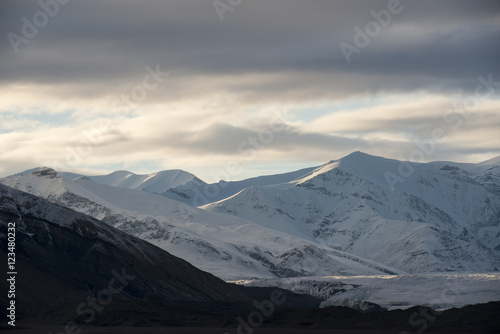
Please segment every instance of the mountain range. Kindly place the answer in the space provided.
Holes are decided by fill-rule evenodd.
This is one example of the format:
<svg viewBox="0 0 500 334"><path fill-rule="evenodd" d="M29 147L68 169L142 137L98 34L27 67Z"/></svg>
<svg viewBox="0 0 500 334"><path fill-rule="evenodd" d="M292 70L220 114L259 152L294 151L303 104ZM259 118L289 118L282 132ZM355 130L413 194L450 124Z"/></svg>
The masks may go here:
<svg viewBox="0 0 500 334"><path fill-rule="evenodd" d="M327 163L300 177L288 182L248 187L228 198L203 206L205 210L233 215L251 220L266 227L292 234L310 236L320 244L336 248L411 273L454 271L497 271L499 267L500 235L500 199L498 188L500 181L500 166L498 158L478 164L460 164L448 162L412 163L380 158L356 152L341 159ZM401 168L407 168L411 173L403 178ZM395 176L400 180L395 184L391 181Z"/></svg>
<svg viewBox="0 0 500 334"><path fill-rule="evenodd" d="M101 176L87 176L56 171L49 168L39 168L0 179L1 183L93 217L121 230L147 241L225 280L300 276L365 275L442 272L491 272L500 269L500 157L477 164L445 162L420 163L400 161L355 152L345 157L318 166L283 174L257 177L241 181L207 184L192 174L177 170L141 175L123 171Z"/></svg>
<svg viewBox="0 0 500 334"><path fill-rule="evenodd" d="M281 277L311 275L327 275L336 273L353 274L359 273L368 274L395 273L397 270L335 249L320 245L313 241L266 228L248 220L196 208L160 195L138 190L118 188L98 183L85 176L72 180L49 168L41 168L26 174L6 178L1 181L5 184L98 219L123 231L143 239L186 260L200 268L228 280L261 277Z"/></svg>

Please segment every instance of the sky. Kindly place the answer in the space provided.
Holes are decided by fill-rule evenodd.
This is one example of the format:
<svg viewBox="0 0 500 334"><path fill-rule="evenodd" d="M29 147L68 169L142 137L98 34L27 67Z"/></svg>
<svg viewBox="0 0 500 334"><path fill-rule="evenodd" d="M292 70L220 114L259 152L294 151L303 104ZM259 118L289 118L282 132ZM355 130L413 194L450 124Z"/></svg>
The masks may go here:
<svg viewBox="0 0 500 334"><path fill-rule="evenodd" d="M194 173L205 181L234 180L319 165L357 151L390 158L420 162L444 160L477 163L500 155L500 1L436 0L331 1L325 0L249 0L87 1L51 0L29 1L7 0L0 3L0 177L39 166L87 174L102 174L118 170L146 173L168 169L181 169Z"/></svg>

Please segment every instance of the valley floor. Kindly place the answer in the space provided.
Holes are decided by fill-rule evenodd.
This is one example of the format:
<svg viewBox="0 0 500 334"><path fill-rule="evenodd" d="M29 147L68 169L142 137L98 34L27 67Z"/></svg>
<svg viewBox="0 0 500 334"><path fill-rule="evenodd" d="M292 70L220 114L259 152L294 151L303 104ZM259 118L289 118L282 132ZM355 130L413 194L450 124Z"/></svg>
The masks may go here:
<svg viewBox="0 0 500 334"><path fill-rule="evenodd" d="M18 322L15 330L3 323L0 326L0 330L6 333L25 334L60 334L65 333L80 334L157 334L161 333L178 334L204 333L209 334L272 334L276 333L299 334L321 334L325 333L338 334L380 334L384 333L403 334L427 333L431 334L442 333L464 334L477 333L500 333L500 321L498 317L500 310L500 302L491 302L485 304L469 305L459 309L455 308L440 312L434 312L430 309L422 307L415 307L405 310L397 310L385 312L375 312L361 313L345 307L329 307L322 309L307 309L301 308L277 310L272 316L265 321L263 327L243 327L236 325L226 325L201 327L217 320L227 319L227 314L214 314L212 318L206 319L199 318L197 323L192 323L194 312L185 320L185 327L171 327L170 322L164 327L155 326L151 327L100 326L102 327L81 325L76 328L66 328L56 325L38 325L34 322ZM130 320L135 316L133 312L126 317Z"/></svg>

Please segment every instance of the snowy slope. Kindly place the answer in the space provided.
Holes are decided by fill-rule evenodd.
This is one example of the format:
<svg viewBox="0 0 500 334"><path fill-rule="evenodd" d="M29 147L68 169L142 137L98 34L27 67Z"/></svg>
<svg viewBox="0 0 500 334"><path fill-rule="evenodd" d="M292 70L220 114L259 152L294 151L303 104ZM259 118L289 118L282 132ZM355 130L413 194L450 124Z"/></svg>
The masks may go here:
<svg viewBox="0 0 500 334"><path fill-rule="evenodd" d="M174 188L191 182L195 182L203 184L204 182L200 180L193 174L180 170L166 170L155 173L147 174L136 174L126 171L117 171L107 175L87 176L89 178L98 183L121 188L125 188L145 191L155 193L162 193L171 188ZM84 175L62 172L64 173L60 173L70 179L75 179Z"/></svg>
<svg viewBox="0 0 500 334"><path fill-rule="evenodd" d="M166 313L174 308L182 309L198 303L211 312L221 304L230 303L235 308L245 302L250 304L256 292L227 283L148 243L83 214L9 187L0 184L0 259L7 264L7 233L11 234L10 223L15 223L15 268L18 273L15 283L15 304L18 323L29 324L34 329L27 331L33 333L51 333L48 329L44 330L34 325L51 323L61 325L78 322L83 324L92 320L94 325L117 326L125 322L130 326L144 326L145 312L148 319L164 319ZM106 310L95 317L79 317L85 301L91 302L96 312ZM9 291L9 282L2 278L0 285L2 291ZM0 304L6 306L10 303L6 293L0 296ZM194 307L189 313L195 313L200 318L200 307ZM56 332L78 333L82 330L70 330Z"/></svg>
<svg viewBox="0 0 500 334"><path fill-rule="evenodd" d="M238 181L227 182L223 180L217 183L207 184L201 181L196 180L167 190L161 195L195 206L199 206L218 201L230 197L248 187L255 186L263 186L289 182L295 180L316 168L307 168L296 171L287 173L272 175L261 176Z"/></svg>
<svg viewBox="0 0 500 334"><path fill-rule="evenodd" d="M338 160L329 162L293 181L265 186L250 186L232 197L201 207L211 211L235 215L255 222L265 227L304 238L311 237L325 245L413 273L448 271L497 271L500 267L500 197L494 188L498 185L498 165L496 160L476 165L467 165L448 163L411 164L412 173L406 174L402 181L391 185L387 181L387 175L400 175L400 170L408 167L409 163L367 155L360 152L356 152Z"/></svg>
<svg viewBox="0 0 500 334"><path fill-rule="evenodd" d="M52 170L42 169L2 179L3 183L29 192L95 217L149 241L225 279L232 278L312 275L369 274L392 271L415 273L455 271L492 272L500 269L500 157L478 164L463 164L450 162L412 163L372 156L356 151L342 159L331 161L321 166L284 174L265 176L237 182L222 182L212 185L205 184L195 178L160 195L104 185L84 176L71 181ZM212 202L200 209L168 198L177 197L187 203ZM106 182L123 180L118 172L111 175Z"/></svg>
<svg viewBox="0 0 500 334"><path fill-rule="evenodd" d="M436 162L431 164L442 170L446 170L457 177L468 178L484 186L487 190L500 196L500 157L498 157L476 164L470 164L447 162Z"/></svg>
<svg viewBox="0 0 500 334"><path fill-rule="evenodd" d="M256 280L244 283L249 286L272 287L278 287L290 290L297 293L306 293L321 298L323 307L334 305L339 306L347 306L356 308L364 303L373 303L389 309L403 309L418 305L431 307L435 309L443 309L453 307L461 307L472 304L485 303L491 301L500 301L500 273L487 273L479 274L466 273L462 274L433 274L365 276L347 276L295 278L287 278Z"/></svg>
<svg viewBox="0 0 500 334"><path fill-rule="evenodd" d="M101 220L121 230L148 241L190 262L200 268L225 279L309 275L398 273L399 271L366 259L325 246L320 245L313 241L271 230L250 221L228 215L224 215L199 209L153 193L114 187L97 183L87 177L81 177L71 181L52 169L42 168L31 173L3 178L0 182L11 187L27 192Z"/></svg>

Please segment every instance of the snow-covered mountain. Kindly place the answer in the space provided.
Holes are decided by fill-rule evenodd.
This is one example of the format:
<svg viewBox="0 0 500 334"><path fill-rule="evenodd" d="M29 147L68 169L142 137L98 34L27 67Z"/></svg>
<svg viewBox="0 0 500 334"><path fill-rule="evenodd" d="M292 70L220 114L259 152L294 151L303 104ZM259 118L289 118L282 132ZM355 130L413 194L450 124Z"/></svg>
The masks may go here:
<svg viewBox="0 0 500 334"><path fill-rule="evenodd" d="M25 173L1 179L1 183L91 216L130 234L145 240L169 252L186 260L201 269L226 279L261 277L278 277L310 275L399 273L400 271L378 263L319 244L310 237L304 238L269 229L250 221L229 215L219 214L196 208L160 195L142 191L114 187L95 182L87 177L81 177L71 180L50 168L41 168L29 173Z"/></svg>
<svg viewBox="0 0 500 334"><path fill-rule="evenodd" d="M500 270L500 197L498 191L500 172L498 158L479 164L458 164L449 162L411 163L371 156L360 152L355 152L339 160L332 161L288 182L248 187L228 198L203 206L206 210L233 215L250 220L267 228L306 238L311 237L322 244L412 273L447 271L475 271L486 272Z"/></svg>
<svg viewBox="0 0 500 334"><path fill-rule="evenodd" d="M167 170L149 174L137 174L127 171L117 171L107 175L85 176L98 183L112 186L122 188L132 189L145 191L153 193L164 193L169 189L190 184L190 183L201 184L206 184L194 175L182 170ZM73 180L86 175L63 172L60 173L69 179Z"/></svg>
<svg viewBox="0 0 500 334"><path fill-rule="evenodd" d="M259 177L241 181L207 184L193 176L181 179L187 182L171 188L159 195L151 193L166 187L155 188L155 183L135 187L146 191L118 188L117 184L124 185L126 177L116 184L111 181L121 171L96 181L88 177L61 173L45 168L4 178L0 182L92 216L122 230L149 241L205 270L225 279L238 279L251 277L349 275L377 275L381 273L419 273L453 271L491 272L500 270L500 157L478 164L467 164L448 162L412 163L372 156L357 151L342 159L331 161L321 166L283 174ZM185 203L207 204L198 208Z"/></svg>
<svg viewBox="0 0 500 334"><path fill-rule="evenodd" d="M310 172L316 168L313 167L287 173L272 175L261 176L238 181L231 181L229 182L222 180L217 183L208 184L198 179L176 187L172 187L161 195L195 206L200 206L228 198L248 187L255 186L264 186L288 182L295 180Z"/></svg>

